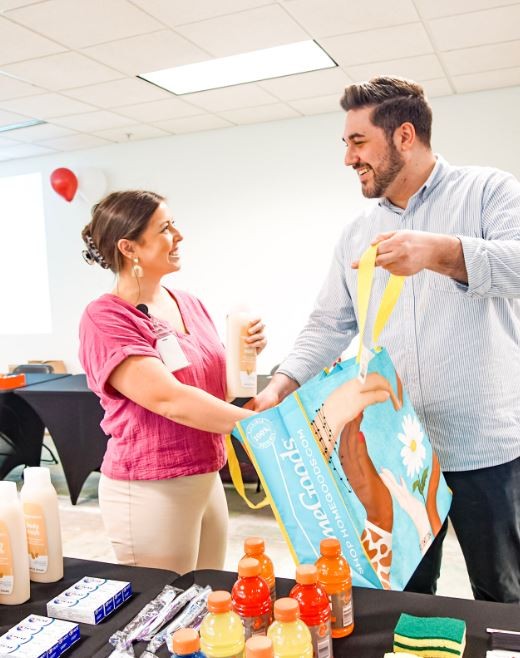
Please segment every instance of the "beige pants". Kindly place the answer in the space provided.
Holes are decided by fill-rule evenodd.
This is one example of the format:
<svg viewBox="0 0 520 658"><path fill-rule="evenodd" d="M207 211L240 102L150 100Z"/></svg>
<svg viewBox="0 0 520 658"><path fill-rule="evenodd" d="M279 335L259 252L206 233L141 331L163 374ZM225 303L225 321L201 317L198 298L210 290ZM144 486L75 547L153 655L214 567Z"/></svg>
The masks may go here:
<svg viewBox="0 0 520 658"><path fill-rule="evenodd" d="M105 527L114 548L118 561L123 564L168 569L182 574L195 569L222 569L225 557L228 525L228 513L224 490L218 472L162 480L140 481L129 481L113 480L101 474L99 485L99 502Z"/></svg>

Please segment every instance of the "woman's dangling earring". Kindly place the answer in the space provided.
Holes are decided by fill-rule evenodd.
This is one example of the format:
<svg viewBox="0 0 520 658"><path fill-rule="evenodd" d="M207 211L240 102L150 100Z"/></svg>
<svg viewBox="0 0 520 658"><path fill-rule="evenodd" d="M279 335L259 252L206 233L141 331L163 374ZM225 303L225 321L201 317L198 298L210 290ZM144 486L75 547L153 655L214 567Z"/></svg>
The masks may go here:
<svg viewBox="0 0 520 658"><path fill-rule="evenodd" d="M133 258L133 263L132 267L134 276L137 278L142 278L143 276L143 269L141 265L139 263L139 259L136 257Z"/></svg>

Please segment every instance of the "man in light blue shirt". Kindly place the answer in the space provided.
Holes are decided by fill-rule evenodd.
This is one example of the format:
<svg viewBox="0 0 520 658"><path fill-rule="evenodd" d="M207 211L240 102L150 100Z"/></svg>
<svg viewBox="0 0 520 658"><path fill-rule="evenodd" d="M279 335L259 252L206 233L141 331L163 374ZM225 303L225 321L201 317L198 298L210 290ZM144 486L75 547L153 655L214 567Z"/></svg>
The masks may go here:
<svg viewBox="0 0 520 658"><path fill-rule="evenodd" d="M256 411L276 404L340 355L358 331L357 284L357 260L370 243L378 243L375 278L367 325L371 327L389 273L408 277L390 321L381 336L380 343L387 348L438 455L448 483L454 493L450 517L463 551L475 598L520 603L520 184L512 175L490 168L452 166L431 151L431 110L419 84L397 78L381 77L346 88L341 104L347 113L344 140L346 147L345 164L356 170L364 197L379 199L379 204L347 225L336 247L329 272L309 320L267 388L255 400ZM409 591L436 592L446 523L408 585Z"/></svg>

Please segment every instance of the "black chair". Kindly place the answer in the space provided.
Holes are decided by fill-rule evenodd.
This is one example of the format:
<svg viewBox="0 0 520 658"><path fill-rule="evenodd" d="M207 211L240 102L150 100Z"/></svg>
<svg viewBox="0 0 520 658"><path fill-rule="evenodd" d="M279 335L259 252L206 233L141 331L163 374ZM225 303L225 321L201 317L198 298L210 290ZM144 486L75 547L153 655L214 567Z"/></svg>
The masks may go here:
<svg viewBox="0 0 520 658"><path fill-rule="evenodd" d="M27 373L54 374L54 369L52 365L48 364L20 364L13 369L13 374ZM41 462L45 464L57 464L59 463L57 458L51 449L44 442L42 446L50 455L50 459L42 459Z"/></svg>
<svg viewBox="0 0 520 658"><path fill-rule="evenodd" d="M50 374L54 373L54 369L52 365L48 364L22 364L17 366L12 370L13 374L28 373L37 373Z"/></svg>

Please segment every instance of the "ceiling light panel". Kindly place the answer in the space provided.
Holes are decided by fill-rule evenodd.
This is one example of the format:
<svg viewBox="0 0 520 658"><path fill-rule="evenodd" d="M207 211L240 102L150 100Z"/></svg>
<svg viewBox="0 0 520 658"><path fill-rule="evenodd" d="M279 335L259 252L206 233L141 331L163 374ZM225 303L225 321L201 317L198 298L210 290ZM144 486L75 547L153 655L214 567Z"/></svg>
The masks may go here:
<svg viewBox="0 0 520 658"><path fill-rule="evenodd" d="M177 95L230 86L334 67L338 66L315 41L309 40L206 61L142 74L138 76Z"/></svg>

